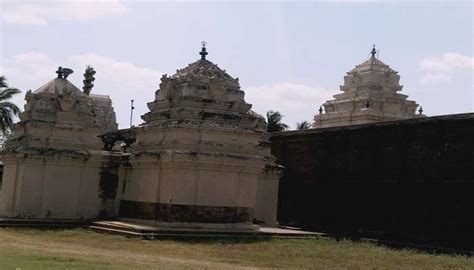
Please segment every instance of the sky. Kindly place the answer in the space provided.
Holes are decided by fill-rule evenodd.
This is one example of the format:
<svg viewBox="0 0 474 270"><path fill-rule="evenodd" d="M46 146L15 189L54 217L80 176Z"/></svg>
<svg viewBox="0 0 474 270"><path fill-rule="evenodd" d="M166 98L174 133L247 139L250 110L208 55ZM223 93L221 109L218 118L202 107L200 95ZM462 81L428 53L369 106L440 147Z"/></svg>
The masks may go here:
<svg viewBox="0 0 474 270"><path fill-rule="evenodd" d="M0 0L0 75L6 76L9 85L21 89L23 93L13 101L22 106L27 89L35 90L54 78L58 66L73 68L74 72L68 79L81 89L84 71L87 65L92 65L97 72L95 84L92 93L109 95L112 99L120 128L127 128L129 124L131 99L135 99L134 126L142 123L140 116L148 111L147 102L153 101L162 73L170 75L200 58L201 41L206 40L209 54L206 58L225 69L233 78L238 77L247 102L253 104L253 110L262 115L270 110L279 111L284 115L283 121L294 129L296 122L311 121L322 103L339 93L344 75L356 65L367 59L374 43L379 51L379 59L399 72L404 87L402 92L423 106L424 113L430 116L474 111L473 5L471 1L460 2L350 1L341 0L320 2L226 1L209 2L124 1L117 0L99 1L86 0L74 1L20 1Z"/></svg>

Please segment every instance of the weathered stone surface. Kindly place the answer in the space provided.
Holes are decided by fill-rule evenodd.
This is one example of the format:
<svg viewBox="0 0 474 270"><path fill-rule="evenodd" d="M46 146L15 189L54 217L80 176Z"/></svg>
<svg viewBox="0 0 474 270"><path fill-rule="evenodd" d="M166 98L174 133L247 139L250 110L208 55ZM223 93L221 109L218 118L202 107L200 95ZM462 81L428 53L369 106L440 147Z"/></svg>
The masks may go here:
<svg viewBox="0 0 474 270"><path fill-rule="evenodd" d="M121 217L136 219L141 219L168 222L182 222L205 223L236 223L247 222L253 217L252 208L240 207L229 207L209 206L193 205L165 204L122 200L120 203L120 209L119 213Z"/></svg>
<svg viewBox="0 0 474 270"><path fill-rule="evenodd" d="M264 119L251 111L251 105L244 101L244 92L240 89L239 82L207 59L201 59L180 70L173 76L164 75L154 101L148 104L149 112L142 116L145 123L134 130L136 141L131 147L132 154L129 159L132 169L125 180L127 186L121 200L151 203L155 205L170 205L170 211L161 209L159 220L186 222L202 220L215 223L244 222L249 222L254 218L253 213L267 213L256 217L272 225L276 223L276 203L279 171L270 152L270 147L263 142L269 141L266 136ZM226 209L246 209L245 214L235 217L235 213ZM262 197L261 203L257 205L258 193L269 193ZM265 167L274 167L274 170L266 170ZM259 207L265 210L254 211Z"/></svg>
<svg viewBox="0 0 474 270"><path fill-rule="evenodd" d="M116 129L115 116L110 99L105 96L90 96L85 94L66 79L57 77L34 92L28 91L25 97L26 101L25 109L20 116L20 122L13 127L13 136L7 140L3 158L5 169L3 177L4 185L0 193L0 215L9 217L32 218L73 219L96 218L104 205L100 200L107 200L114 192L110 190L110 185L105 183L100 177L100 168L108 156L104 156L101 150L102 144L97 136L109 129ZM103 170L103 178L110 179Z"/></svg>
<svg viewBox="0 0 474 270"><path fill-rule="evenodd" d="M474 162L474 114L470 113L370 124L314 129L308 131L279 133L272 136L272 152L285 168L280 184L278 220L284 224L300 226L316 230L365 237L386 238L394 240L473 249L474 230L474 218L471 214L474 210L474 176L472 169Z"/></svg>
<svg viewBox="0 0 474 270"><path fill-rule="evenodd" d="M146 122L138 127L116 131L115 115L109 97L90 94L93 86L93 70L88 68L83 92L73 85L58 71L58 77L36 91L27 93L25 111L20 115L21 120L14 128L14 135L7 143L5 154L5 179L0 196L0 216L31 218L72 219L118 216L154 220L159 222L216 223L250 223L254 218L275 226L278 183L281 167L276 164L271 154L264 118L250 110L252 106L246 102L238 81L204 57L169 77L164 75L154 101L148 104L149 112L142 116Z"/></svg>

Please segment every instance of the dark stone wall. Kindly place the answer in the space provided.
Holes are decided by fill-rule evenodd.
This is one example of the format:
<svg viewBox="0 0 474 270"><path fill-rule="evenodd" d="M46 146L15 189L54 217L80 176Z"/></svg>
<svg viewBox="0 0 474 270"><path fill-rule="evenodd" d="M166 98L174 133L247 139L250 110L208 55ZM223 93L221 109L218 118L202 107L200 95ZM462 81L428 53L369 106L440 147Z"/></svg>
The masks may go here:
<svg viewBox="0 0 474 270"><path fill-rule="evenodd" d="M117 195L117 191L119 182L118 171L123 159L121 155L109 155L103 163L100 169L99 173L100 177L99 182L99 197L101 200L101 210L99 216L103 218L112 217L116 216L115 209L115 203Z"/></svg>
<svg viewBox="0 0 474 270"><path fill-rule="evenodd" d="M2 190L3 184L3 175L4 165L2 164L0 164L0 191Z"/></svg>
<svg viewBox="0 0 474 270"><path fill-rule="evenodd" d="M139 219L151 220L169 222L187 222L210 223L232 223L249 222L253 214L253 208L237 207L202 206L198 205L185 205L169 204L145 202L121 200L119 213L120 217Z"/></svg>
<svg viewBox="0 0 474 270"><path fill-rule="evenodd" d="M272 152L286 168L280 183L278 219L281 224L301 226L308 229L352 236L371 237L474 250L474 113L466 114L450 115L372 124L278 133L272 136Z"/></svg>

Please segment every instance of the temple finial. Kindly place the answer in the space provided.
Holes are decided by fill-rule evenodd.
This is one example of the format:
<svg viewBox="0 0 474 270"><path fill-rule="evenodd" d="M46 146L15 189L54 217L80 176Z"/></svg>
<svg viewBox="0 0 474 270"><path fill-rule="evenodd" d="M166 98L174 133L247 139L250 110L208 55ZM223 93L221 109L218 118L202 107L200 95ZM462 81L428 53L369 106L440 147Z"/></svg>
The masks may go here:
<svg viewBox="0 0 474 270"><path fill-rule="evenodd" d="M56 70L56 74L59 76L56 78L63 78L63 71L61 66L59 66L57 72Z"/></svg>
<svg viewBox="0 0 474 270"><path fill-rule="evenodd" d="M202 44L202 48L200 53L199 53L201 56L201 60L206 60L206 56L208 53L206 49L207 42L206 41L202 41L201 44Z"/></svg>
<svg viewBox="0 0 474 270"><path fill-rule="evenodd" d="M375 44L373 44L373 47L371 53L372 57L374 58L377 53L376 51Z"/></svg>
<svg viewBox="0 0 474 270"><path fill-rule="evenodd" d="M68 76L73 73L73 70L69 68L64 68L60 66L59 65L57 72L56 70L56 74L59 76L56 78L62 78L67 79Z"/></svg>

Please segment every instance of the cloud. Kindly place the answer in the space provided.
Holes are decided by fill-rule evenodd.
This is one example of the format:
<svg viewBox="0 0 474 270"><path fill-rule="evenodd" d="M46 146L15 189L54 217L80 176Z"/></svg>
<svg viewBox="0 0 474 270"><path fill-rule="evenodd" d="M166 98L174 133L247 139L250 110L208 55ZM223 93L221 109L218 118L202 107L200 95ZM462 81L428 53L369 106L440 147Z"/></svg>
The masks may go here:
<svg viewBox="0 0 474 270"><path fill-rule="evenodd" d="M470 69L474 69L474 57L465 56L461 54L455 53L446 53L439 57L432 57L424 58L420 63L420 69L424 71L433 72L433 71L442 72L451 72L457 70Z"/></svg>
<svg viewBox="0 0 474 270"><path fill-rule="evenodd" d="M420 78L420 82L423 84L430 84L443 83L450 82L452 79L453 78L449 75L442 73L426 73Z"/></svg>
<svg viewBox="0 0 474 270"><path fill-rule="evenodd" d="M46 76L46 74L50 74L50 70L55 69L55 63L46 54L34 52L26 52L28 53L23 53L4 60L0 69L1 74L7 74L11 77L23 77L22 81L29 82L34 82Z"/></svg>
<svg viewBox="0 0 474 270"><path fill-rule="evenodd" d="M130 100L135 98L134 124L141 122L138 117L147 111L146 103L154 100L154 93L158 86L161 75L160 71L140 66L130 63L91 53L73 55L67 59L59 62L42 53L34 52L28 52L5 59L0 67L0 74L6 76L8 85L21 89L23 93L13 99L15 103L21 106L24 104L24 95L28 89L35 90L56 77L55 71L59 65L73 69L74 73L68 78L80 89L82 88L83 72L87 65L92 65L97 72L95 84L92 93L109 95L112 99L119 124L123 128L128 127L130 114Z"/></svg>
<svg viewBox="0 0 474 270"><path fill-rule="evenodd" d="M425 84L444 83L452 81L452 77L454 73L465 71L474 70L474 57L467 56L457 53L445 53L439 57L428 57L421 60L419 64L419 69L424 72L424 73L420 79L421 84Z"/></svg>
<svg viewBox="0 0 474 270"><path fill-rule="evenodd" d="M51 0L45 1L35 0L24 2L7 0L1 2L2 8L2 20L7 23L25 25L48 25L48 23L55 20L66 21L86 21L109 16L126 14L128 8L118 0L74 0L70 1L60 0Z"/></svg>
<svg viewBox="0 0 474 270"><path fill-rule="evenodd" d="M141 122L139 116L148 111L147 103L154 100L154 92L158 88L162 72L153 68L145 67L132 63L93 53L75 54L64 60L53 59L44 53L34 52L28 52L5 59L0 67L0 74L7 76L9 85L20 89L24 92L13 100L20 105L24 104L24 95L28 89L35 90L56 77L55 71L59 65L71 68L75 71L68 79L81 89L82 87L83 73L87 65L92 65L97 72L92 93L109 95L112 99L119 124L121 128L128 127L130 114L130 100L135 99L134 124L136 125ZM246 94L246 101L253 104L253 109L260 114L265 115L268 110L278 110L285 116L283 120L293 128L296 122L306 120L311 121L319 106L331 97L334 92L323 88L290 82L281 82L267 85L242 87Z"/></svg>
<svg viewBox="0 0 474 270"><path fill-rule="evenodd" d="M134 124L136 125L141 122L140 116L148 111L146 104L154 100L154 93L158 88L162 72L152 69L138 66L134 64L117 60L103 56L91 53L75 55L69 58L70 63L79 70L83 70L87 65L91 65L97 71L95 85L92 93L97 93L110 95L114 104L115 110L120 127L124 128L129 126L130 108L130 100L134 99L135 103L134 118Z"/></svg>
<svg viewBox="0 0 474 270"><path fill-rule="evenodd" d="M157 81L162 73L155 70L143 67L127 62L123 62L110 58L92 53L82 54L74 55L69 58L69 61L76 66L80 66L84 67L91 64L96 70L101 72L101 77L109 81L123 86L123 88L131 88L136 87L141 88L149 86L151 81Z"/></svg>
<svg viewBox="0 0 474 270"><path fill-rule="evenodd" d="M250 86L242 89L246 92L246 102L253 104L253 110L262 115L266 115L266 112L270 110L279 111L284 115L283 121L293 129L296 123L306 120L312 122L313 117L317 112L319 106L332 97L333 91L318 87L309 86L302 84L287 82L276 83L276 84L257 86Z"/></svg>
<svg viewBox="0 0 474 270"><path fill-rule="evenodd" d="M25 53L19 54L10 58L2 59L0 67L0 74L6 77L9 86L20 89L22 93L13 97L11 100L21 108L24 104L24 96L26 91L30 89L35 90L54 77L54 72L57 67L54 61L45 54L36 52L29 52Z"/></svg>

